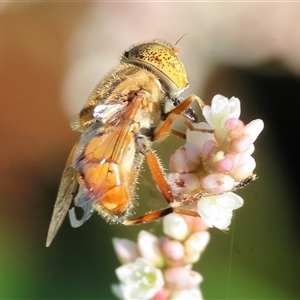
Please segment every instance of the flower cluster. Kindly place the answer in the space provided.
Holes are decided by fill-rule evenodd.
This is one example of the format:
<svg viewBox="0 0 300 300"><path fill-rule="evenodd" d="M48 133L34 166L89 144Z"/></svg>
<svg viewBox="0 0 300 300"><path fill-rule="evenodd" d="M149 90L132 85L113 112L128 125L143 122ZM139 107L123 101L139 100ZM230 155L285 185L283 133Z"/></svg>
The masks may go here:
<svg viewBox="0 0 300 300"><path fill-rule="evenodd" d="M195 125L193 130L187 130L186 137L186 144L175 151L170 160L170 173L168 178L170 183L172 192L177 201L181 202L193 196L197 201L197 209L199 214L209 227L216 227L220 229L226 229L230 224L232 216L232 210L239 208L243 205L243 199L231 191L244 185L255 178L253 171L256 165L254 158L250 155L254 152L254 142L262 130L264 125L262 120L258 119L252 121L246 125L239 119L241 110L239 99L234 97L228 99L220 94L213 97L211 106L205 106L202 112L206 122L202 122Z"/></svg>
<svg viewBox="0 0 300 300"><path fill-rule="evenodd" d="M198 261L210 238L206 225L201 218L192 217L175 214L167 215L163 220L163 229L166 236L159 238L146 231L141 231L138 236L138 241L135 243L126 239L119 239L115 238L113 242L115 250L119 259L122 264L116 271L120 284L112 286L113 293L121 299L137 299L141 300L146 299L160 300L169 299L203 299L199 286L202 281L202 276L197 272L192 270L192 264Z"/></svg>

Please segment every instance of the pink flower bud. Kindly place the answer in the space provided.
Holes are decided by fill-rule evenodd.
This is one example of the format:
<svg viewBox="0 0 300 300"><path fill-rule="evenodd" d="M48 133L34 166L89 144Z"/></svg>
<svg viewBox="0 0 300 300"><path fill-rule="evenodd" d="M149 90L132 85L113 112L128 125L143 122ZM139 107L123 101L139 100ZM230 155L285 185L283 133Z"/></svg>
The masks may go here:
<svg viewBox="0 0 300 300"><path fill-rule="evenodd" d="M162 300L169 299L169 296L171 291L169 289L163 288L161 290L156 293L156 295L151 299L154 300Z"/></svg>
<svg viewBox="0 0 300 300"><path fill-rule="evenodd" d="M182 216L185 220L189 228L192 233L196 232L200 232L205 231L209 228L208 227L204 221L199 216L199 218L192 216L182 215ZM196 203L195 205L195 211L196 209Z"/></svg>
<svg viewBox="0 0 300 300"><path fill-rule="evenodd" d="M167 259L169 259L177 261L181 260L184 256L185 253L184 248L181 242L174 240L165 239L162 243L162 250Z"/></svg>
<svg viewBox="0 0 300 300"><path fill-rule="evenodd" d="M235 181L232 177L227 175L218 173L213 173L215 174L210 174L204 177L200 180L202 187L209 192L215 194L219 194L227 191L231 191L234 187Z"/></svg>
<svg viewBox="0 0 300 300"><path fill-rule="evenodd" d="M235 180L236 181L240 181L246 178L252 174L256 166L256 163L253 157L245 153L242 155L241 161L231 170L230 169L229 175L233 177Z"/></svg>
<svg viewBox="0 0 300 300"><path fill-rule="evenodd" d="M242 158L243 153L242 155L242 153L234 152L230 152L226 154L226 158L230 158L231 162L232 160L233 166L234 167L239 164Z"/></svg>
<svg viewBox="0 0 300 300"><path fill-rule="evenodd" d="M202 276L198 273L192 270L190 270L185 267L172 267L174 268L169 268L164 271L164 275L166 286L173 290L177 290L188 289L196 287L200 284L202 280Z"/></svg>
<svg viewBox="0 0 300 300"><path fill-rule="evenodd" d="M202 158L205 159L206 159L216 146L216 142L212 140L209 140L205 142L202 148L201 155Z"/></svg>
<svg viewBox="0 0 300 300"><path fill-rule="evenodd" d="M232 143L231 149L236 152L244 152L248 150L253 143L252 140L251 136L247 134L244 134L241 136Z"/></svg>
<svg viewBox="0 0 300 300"><path fill-rule="evenodd" d="M225 125L227 132L227 137L228 137L232 140L239 138L244 132L244 124L240 119L232 118L231 118L226 121Z"/></svg>
<svg viewBox="0 0 300 300"><path fill-rule="evenodd" d="M213 163L211 167L211 169L215 172L223 173L227 172L232 169L233 165L233 163L231 159L231 157L224 156L224 152L222 151L218 151L213 158Z"/></svg>

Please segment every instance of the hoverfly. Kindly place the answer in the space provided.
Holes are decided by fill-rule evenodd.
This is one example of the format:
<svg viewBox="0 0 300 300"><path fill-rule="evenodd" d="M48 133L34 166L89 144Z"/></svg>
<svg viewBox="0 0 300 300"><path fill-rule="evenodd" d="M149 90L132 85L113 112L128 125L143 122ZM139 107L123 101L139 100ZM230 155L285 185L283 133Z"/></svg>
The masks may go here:
<svg viewBox="0 0 300 300"><path fill-rule="evenodd" d="M151 148L152 142L161 139L171 132L178 133L171 128L175 118L181 119L186 126L193 129L192 122L196 120L196 116L189 106L195 99L202 108L204 103L194 93L185 99L178 97L189 85L186 69L178 57L178 48L166 42L159 40L149 42L136 45L123 53L119 65L103 78L92 93L76 119L71 125L72 129L81 132L81 136L69 155L62 177L48 233L46 246L50 245L61 225L68 211L71 227L79 227L96 211L110 223L129 225L147 222L158 219L176 210L177 205L171 205L174 200L157 156ZM164 209L146 214L136 219L128 218L133 207L134 187L138 177L141 164L145 158L155 182L169 205ZM83 214L80 220L76 218L74 207L68 210L73 200L75 206L83 209ZM170 111L166 113L166 105L174 105Z"/></svg>

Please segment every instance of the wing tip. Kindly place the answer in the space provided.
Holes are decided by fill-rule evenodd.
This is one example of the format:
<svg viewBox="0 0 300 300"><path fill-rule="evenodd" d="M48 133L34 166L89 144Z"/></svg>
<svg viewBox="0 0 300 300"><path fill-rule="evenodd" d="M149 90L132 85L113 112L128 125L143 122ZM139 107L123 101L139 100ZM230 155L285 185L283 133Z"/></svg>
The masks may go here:
<svg viewBox="0 0 300 300"><path fill-rule="evenodd" d="M50 234L49 235L49 231L47 236L46 243L46 247L49 247L51 244L54 238L54 236Z"/></svg>

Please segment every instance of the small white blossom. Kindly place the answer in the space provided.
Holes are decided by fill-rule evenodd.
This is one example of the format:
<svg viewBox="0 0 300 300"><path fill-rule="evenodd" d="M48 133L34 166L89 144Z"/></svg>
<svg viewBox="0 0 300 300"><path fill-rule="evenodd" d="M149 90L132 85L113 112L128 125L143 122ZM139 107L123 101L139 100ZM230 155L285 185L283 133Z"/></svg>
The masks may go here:
<svg viewBox="0 0 300 300"><path fill-rule="evenodd" d="M206 120L209 125L219 133L217 135L224 136L226 132L225 127L225 123L228 119L233 118L239 118L241 110L240 105L240 100L235 97L231 97L228 101L228 98L218 94L213 97L212 101L211 106L205 106L202 113Z"/></svg>
<svg viewBox="0 0 300 300"><path fill-rule="evenodd" d="M210 227L214 227L218 228L222 230L227 228L230 225L232 217L232 211L242 206L243 204L243 199L239 196L232 192L228 192L220 195L218 195L203 197L198 201L197 205L199 214L203 219L206 224Z"/></svg>
<svg viewBox="0 0 300 300"><path fill-rule="evenodd" d="M150 299L164 286L164 281L162 271L154 266L146 260L142 258L137 258L135 262L123 265L116 269L116 274L120 282L119 287L113 286L113 291L116 295L122 299L130 300L135 299L143 300Z"/></svg>

